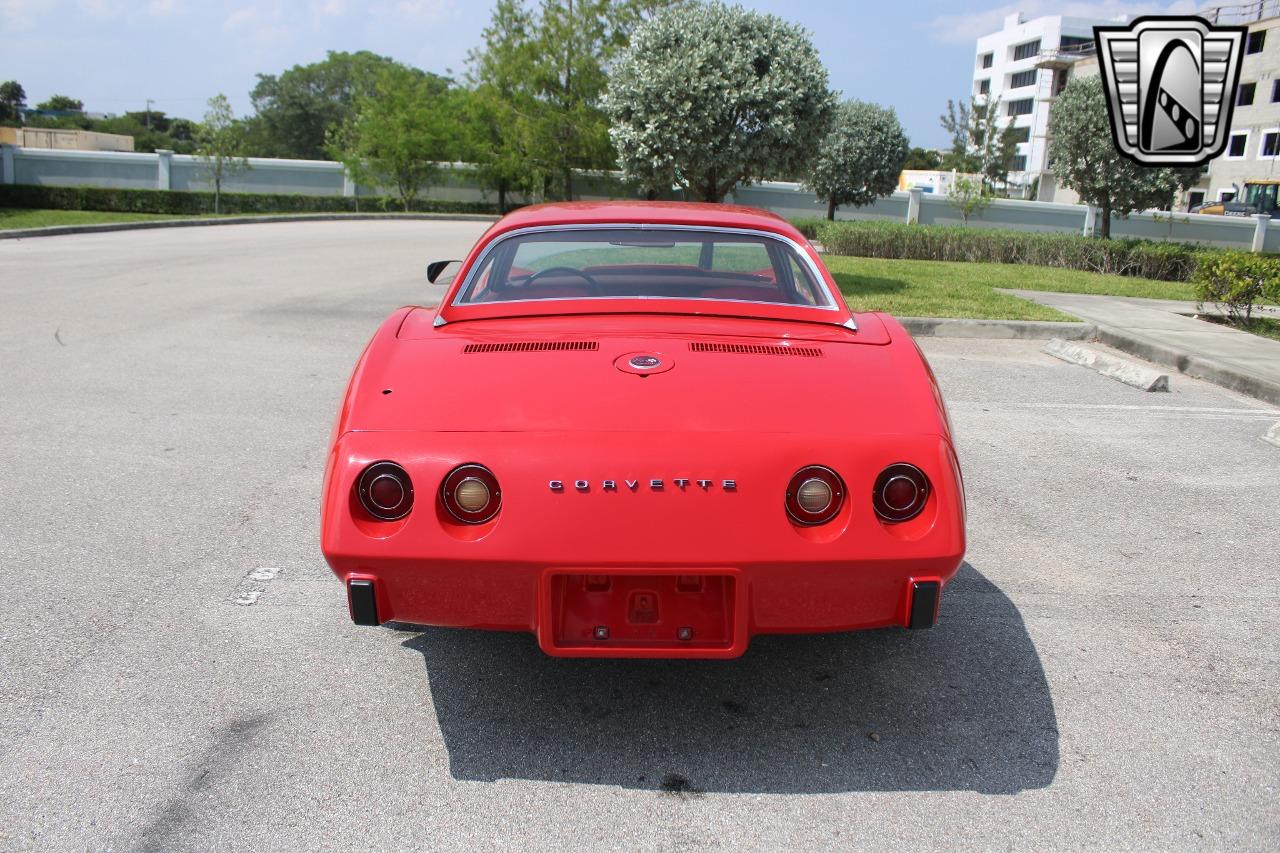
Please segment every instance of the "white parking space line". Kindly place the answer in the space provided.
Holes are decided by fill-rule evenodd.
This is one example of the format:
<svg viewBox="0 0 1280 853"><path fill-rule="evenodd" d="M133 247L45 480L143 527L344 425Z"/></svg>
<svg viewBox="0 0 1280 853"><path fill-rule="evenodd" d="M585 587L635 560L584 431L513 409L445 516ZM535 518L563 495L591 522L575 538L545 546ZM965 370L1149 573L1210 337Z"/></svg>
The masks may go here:
<svg viewBox="0 0 1280 853"><path fill-rule="evenodd" d="M255 604L266 589L269 583L282 573L285 569L277 567L260 567L250 570L239 584L232 600L236 605L249 606Z"/></svg>
<svg viewBox="0 0 1280 853"><path fill-rule="evenodd" d="M1143 405L1060 403L1010 403L994 405L998 408L1065 410L1100 414L1152 415L1200 420L1273 420L1280 416L1280 409L1245 409L1213 407ZM949 401L948 406L955 410L975 408L990 409L994 404L984 401Z"/></svg>
<svg viewBox="0 0 1280 853"><path fill-rule="evenodd" d="M1172 412L1263 415L1274 417L1280 413L1280 409L1248 409L1216 407L1149 405L1104 404L1051 403L1025 404L1033 408L1065 408L1087 410L1104 410Z"/></svg>

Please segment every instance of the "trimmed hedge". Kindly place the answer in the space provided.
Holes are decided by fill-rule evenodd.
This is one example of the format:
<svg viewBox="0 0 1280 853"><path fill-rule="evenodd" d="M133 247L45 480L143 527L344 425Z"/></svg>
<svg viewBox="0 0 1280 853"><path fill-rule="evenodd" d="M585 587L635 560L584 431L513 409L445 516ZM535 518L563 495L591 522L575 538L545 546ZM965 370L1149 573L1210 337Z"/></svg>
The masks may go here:
<svg viewBox="0 0 1280 853"><path fill-rule="evenodd" d="M892 222L797 220L794 224L810 239L818 241L830 254L899 259L1026 264L1173 281L1191 281L1200 253L1221 251L1192 244L1128 239L1103 240L1076 235L935 225L914 225Z"/></svg>
<svg viewBox="0 0 1280 853"><path fill-rule="evenodd" d="M790 220L791 224L799 230L806 239L813 241L817 239L817 233L819 228L828 223L828 220L817 218L796 218Z"/></svg>
<svg viewBox="0 0 1280 853"><path fill-rule="evenodd" d="M0 185L0 207L170 214L213 214L214 194L210 192L31 185ZM315 212L403 212L403 204L397 199L386 197L355 197L276 194L234 193L223 192L220 201L220 212L231 214ZM411 212L495 214L497 205L479 202L419 200L411 202Z"/></svg>

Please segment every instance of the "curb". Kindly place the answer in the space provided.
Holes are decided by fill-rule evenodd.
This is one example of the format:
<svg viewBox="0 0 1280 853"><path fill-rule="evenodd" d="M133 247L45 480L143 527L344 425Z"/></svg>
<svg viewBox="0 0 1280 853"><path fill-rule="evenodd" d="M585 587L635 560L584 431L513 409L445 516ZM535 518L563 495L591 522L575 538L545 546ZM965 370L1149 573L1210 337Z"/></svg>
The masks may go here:
<svg viewBox="0 0 1280 853"><path fill-rule="evenodd" d="M1031 321L911 317L896 317L913 337L930 337L1047 340L1053 338L1068 340L1089 340L1097 336L1098 328L1091 324L1080 322Z"/></svg>
<svg viewBox="0 0 1280 853"><path fill-rule="evenodd" d="M1098 326L1097 339L1102 343L1148 361L1172 368L1185 375L1211 382L1218 385L1273 404L1280 405L1280 383L1271 380L1216 360L1195 355L1183 350L1175 349L1147 339L1138 334L1106 326Z"/></svg>
<svg viewBox="0 0 1280 853"><path fill-rule="evenodd" d="M1108 354L1080 344L1070 343L1056 337L1045 344L1041 351L1064 361L1090 369L1104 376L1147 392L1169 392L1168 376L1144 365Z"/></svg>
<svg viewBox="0 0 1280 853"><path fill-rule="evenodd" d="M497 215L456 213L319 213L314 214L257 215L163 220L148 220L133 222L103 223L43 227L39 228L0 230L0 240L105 232L141 230L160 228L188 227L309 221L376 220L440 220L497 222Z"/></svg>

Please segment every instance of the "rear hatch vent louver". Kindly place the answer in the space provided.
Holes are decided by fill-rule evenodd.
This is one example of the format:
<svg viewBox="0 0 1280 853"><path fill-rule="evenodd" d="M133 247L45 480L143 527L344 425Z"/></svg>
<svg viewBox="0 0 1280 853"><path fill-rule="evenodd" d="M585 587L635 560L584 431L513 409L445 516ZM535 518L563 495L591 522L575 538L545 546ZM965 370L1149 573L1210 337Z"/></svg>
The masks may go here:
<svg viewBox="0 0 1280 853"><path fill-rule="evenodd" d="M689 342L689 349L693 352L710 352L800 357L822 357L823 353L822 349L815 347L810 347L783 345L746 344L699 342Z"/></svg>
<svg viewBox="0 0 1280 853"><path fill-rule="evenodd" d="M598 342L592 341L525 341L523 342L481 343L466 344L463 349L463 354L506 352L582 351L591 351L598 350Z"/></svg>

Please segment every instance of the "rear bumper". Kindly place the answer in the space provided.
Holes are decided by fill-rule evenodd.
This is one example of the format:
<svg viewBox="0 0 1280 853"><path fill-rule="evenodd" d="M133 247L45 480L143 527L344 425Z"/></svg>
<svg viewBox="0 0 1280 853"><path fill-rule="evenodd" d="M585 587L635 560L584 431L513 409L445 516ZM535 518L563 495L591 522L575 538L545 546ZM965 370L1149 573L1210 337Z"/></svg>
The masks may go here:
<svg viewBox="0 0 1280 853"><path fill-rule="evenodd" d="M350 614L359 625L392 621L428 625L532 632L546 654L569 657L658 657L733 658L742 654L756 634L830 632L888 627L930 627L936 618L938 594L959 566L961 555L948 555L932 560L901 563L786 565L751 565L739 567L636 566L629 567L442 564L396 563L337 573L347 582Z"/></svg>
<svg viewBox="0 0 1280 853"><path fill-rule="evenodd" d="M381 432L345 434L335 445L326 474L320 544L330 567L347 586L354 618L361 622L388 622L533 632L548 654L570 656L673 657L731 657L741 654L755 634L847 631L910 624L936 612L936 596L925 607L915 593L918 584L944 585L958 569L965 549L963 487L953 449L945 436L840 436L826 440L796 433L749 437L710 433L681 435L678 443L661 434L450 434ZM824 464L841 473L849 496L837 518L824 525L803 528L788 520L782 501L790 475L807 464ZM489 466L503 488L502 509L493 520L474 526L453 521L437 499L441 482L456 465L475 462ZM411 514L400 520L377 523L361 512L353 486L363 468L381 458L397 460L412 477L417 497ZM888 465L907 460L925 472L933 486L925 509L911 521L889 525L876 517L870 499L876 475ZM632 592L657 596L657 620L629 619ZM573 593L567 578L609 577L611 592ZM636 471L636 478L667 474L666 487L620 487ZM679 576L704 578L702 594L676 589ZM591 477L589 488L553 488L549 483ZM602 477L618 477L618 489L599 488ZM351 581L370 581L372 587L350 592ZM679 640L679 628L693 628L693 640ZM608 639L595 640L594 629L606 628Z"/></svg>

